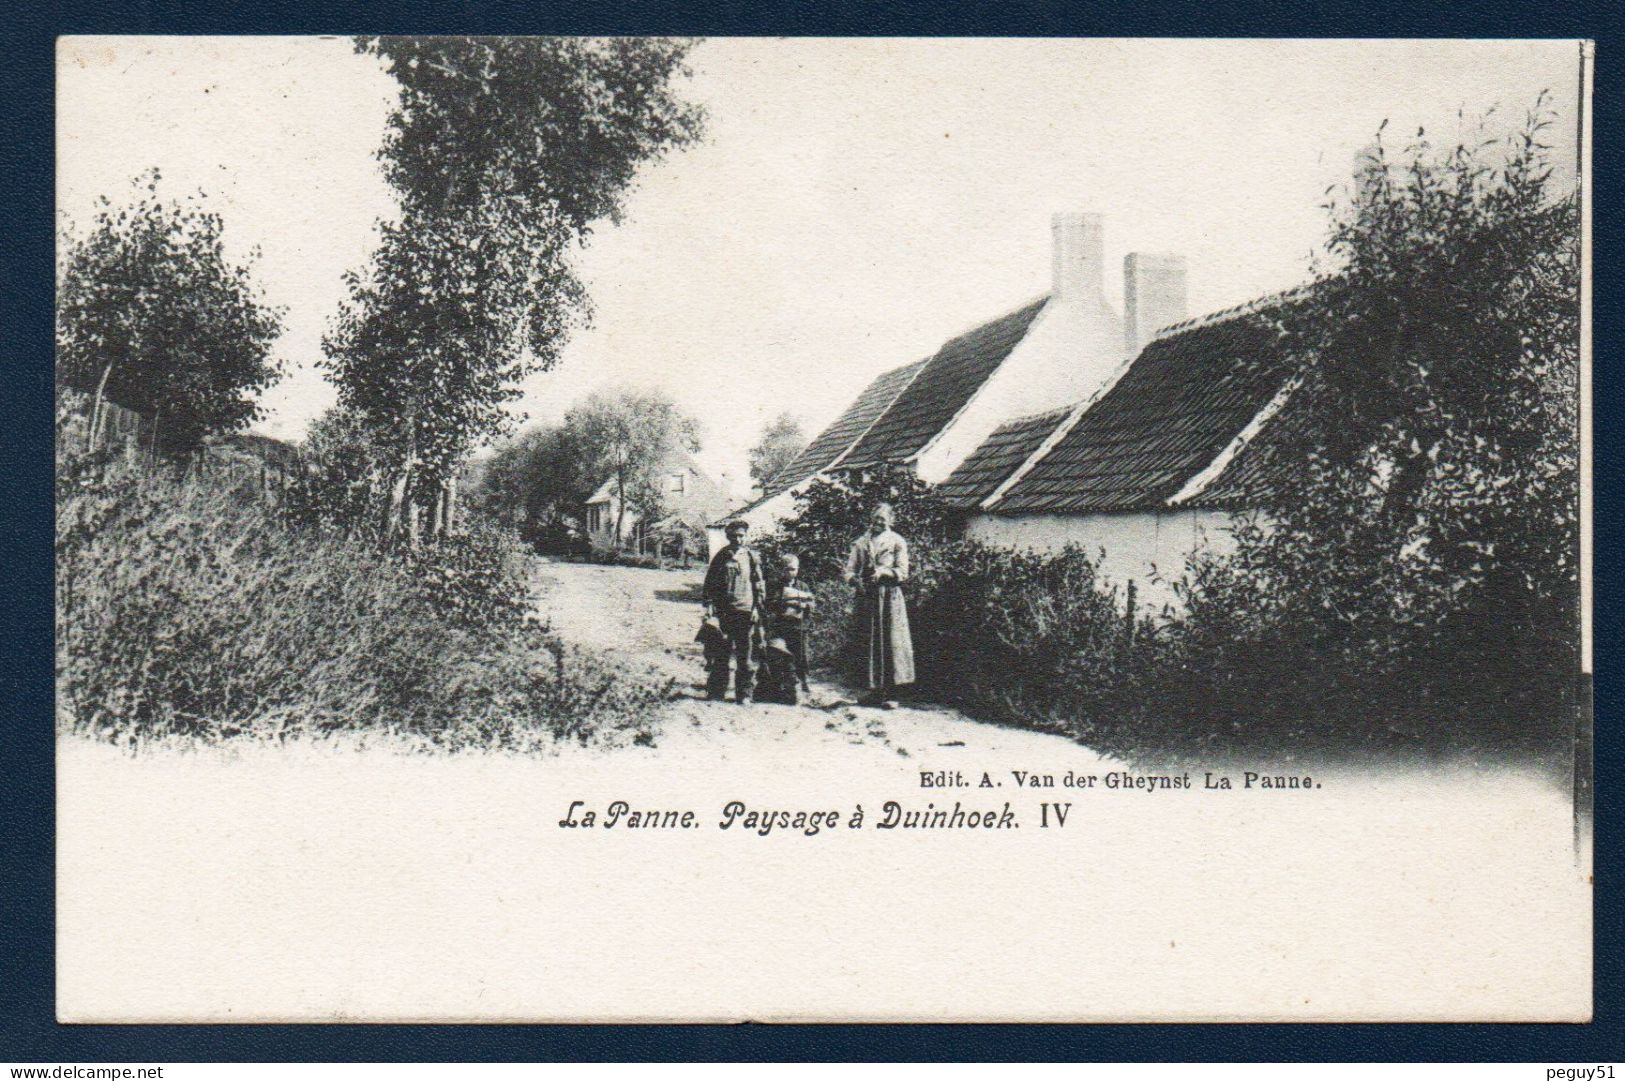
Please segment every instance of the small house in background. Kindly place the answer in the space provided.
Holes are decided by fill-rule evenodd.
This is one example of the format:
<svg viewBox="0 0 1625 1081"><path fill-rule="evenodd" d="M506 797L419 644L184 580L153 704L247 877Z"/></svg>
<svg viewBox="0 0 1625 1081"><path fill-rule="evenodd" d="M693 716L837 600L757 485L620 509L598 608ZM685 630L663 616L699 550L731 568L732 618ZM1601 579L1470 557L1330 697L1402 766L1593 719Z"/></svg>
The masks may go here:
<svg viewBox="0 0 1625 1081"><path fill-rule="evenodd" d="M584 524L587 540L595 551L619 550L681 557L685 550L697 558L705 553L705 527L725 510L729 501L724 487L704 472L690 455L682 454L674 458L661 473L662 517L645 523L631 506L626 507L619 523L620 533L617 538L617 517L622 507L615 478L606 479L585 503Z"/></svg>

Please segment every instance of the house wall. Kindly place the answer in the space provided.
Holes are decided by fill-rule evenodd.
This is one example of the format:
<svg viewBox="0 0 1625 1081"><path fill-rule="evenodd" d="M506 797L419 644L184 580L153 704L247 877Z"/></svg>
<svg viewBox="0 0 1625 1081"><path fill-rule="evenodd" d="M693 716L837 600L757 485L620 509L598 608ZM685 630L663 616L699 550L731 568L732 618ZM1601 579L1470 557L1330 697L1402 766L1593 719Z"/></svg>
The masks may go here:
<svg viewBox="0 0 1625 1081"><path fill-rule="evenodd" d="M585 522L587 537L592 548L597 551L606 551L615 548L616 511L619 505L618 497L612 494L605 499L588 504ZM638 518L637 513L629 508L625 512L621 528L621 538L623 542L633 534ZM599 528L594 529L592 519L595 508L600 515Z"/></svg>
<svg viewBox="0 0 1625 1081"><path fill-rule="evenodd" d="M1178 604L1170 583L1154 578L1155 573L1176 581L1182 574L1186 555L1201 546L1223 555L1235 549L1228 512L1218 510L1169 510L1108 514L973 515L966 524L965 539L1011 548L1053 553L1071 544L1101 558L1101 576L1122 589L1130 579L1135 581L1139 604L1153 608Z"/></svg>

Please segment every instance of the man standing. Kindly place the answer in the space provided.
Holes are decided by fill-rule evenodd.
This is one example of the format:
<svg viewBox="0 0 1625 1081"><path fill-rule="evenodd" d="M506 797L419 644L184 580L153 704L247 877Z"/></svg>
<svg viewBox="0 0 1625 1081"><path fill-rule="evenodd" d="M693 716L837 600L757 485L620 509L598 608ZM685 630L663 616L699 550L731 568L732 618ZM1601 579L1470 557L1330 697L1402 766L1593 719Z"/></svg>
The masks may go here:
<svg viewBox="0 0 1625 1081"><path fill-rule="evenodd" d="M741 520L733 520L724 528L728 543L710 562L703 588L703 598L707 616L715 616L728 642L727 650L719 650L708 672L708 698L721 701L726 696L730 655L735 659L735 699L741 704L750 704L753 684L752 647L755 625L766 595L765 584L757 555L744 543L749 524Z"/></svg>
<svg viewBox="0 0 1625 1081"><path fill-rule="evenodd" d="M867 671L862 674L871 693L865 703L888 709L897 708L897 687L915 682L915 675L911 633L902 587L909 575L908 543L892 529L893 515L891 506L882 502L873 513L869 533L859 538L851 550L845 573L846 580L857 587L859 615L867 648Z"/></svg>

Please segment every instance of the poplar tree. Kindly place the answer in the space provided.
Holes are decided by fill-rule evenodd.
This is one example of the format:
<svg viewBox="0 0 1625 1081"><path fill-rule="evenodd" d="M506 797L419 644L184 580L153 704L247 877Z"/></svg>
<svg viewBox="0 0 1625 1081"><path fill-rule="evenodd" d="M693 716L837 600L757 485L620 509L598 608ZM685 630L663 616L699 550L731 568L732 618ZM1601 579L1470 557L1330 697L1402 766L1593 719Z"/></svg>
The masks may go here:
<svg viewBox="0 0 1625 1081"><path fill-rule="evenodd" d="M399 216L380 225L380 244L368 266L347 276L349 295L325 342L325 366L338 386L340 403L366 421L386 467L378 482L383 535L416 538L424 511L432 534L450 527L457 465L477 446L503 432L523 378L556 365L567 336L589 318L588 298L571 260L600 221L617 222L639 167L699 139L703 113L673 90L693 42L663 39L364 37L356 41L357 52L376 58L402 88L378 157L399 199Z"/></svg>

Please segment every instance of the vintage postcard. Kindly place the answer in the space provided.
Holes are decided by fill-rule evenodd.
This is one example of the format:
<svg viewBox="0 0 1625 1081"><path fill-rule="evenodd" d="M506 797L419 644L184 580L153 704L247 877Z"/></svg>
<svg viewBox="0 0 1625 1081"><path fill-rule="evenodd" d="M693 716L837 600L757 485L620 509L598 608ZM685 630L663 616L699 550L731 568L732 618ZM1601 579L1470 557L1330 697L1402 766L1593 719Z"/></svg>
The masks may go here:
<svg viewBox="0 0 1625 1081"><path fill-rule="evenodd" d="M64 37L59 43L56 485L57 1009L62 1022L461 1021L1585 1021L1591 1016L1589 45L1586 41Z"/></svg>

